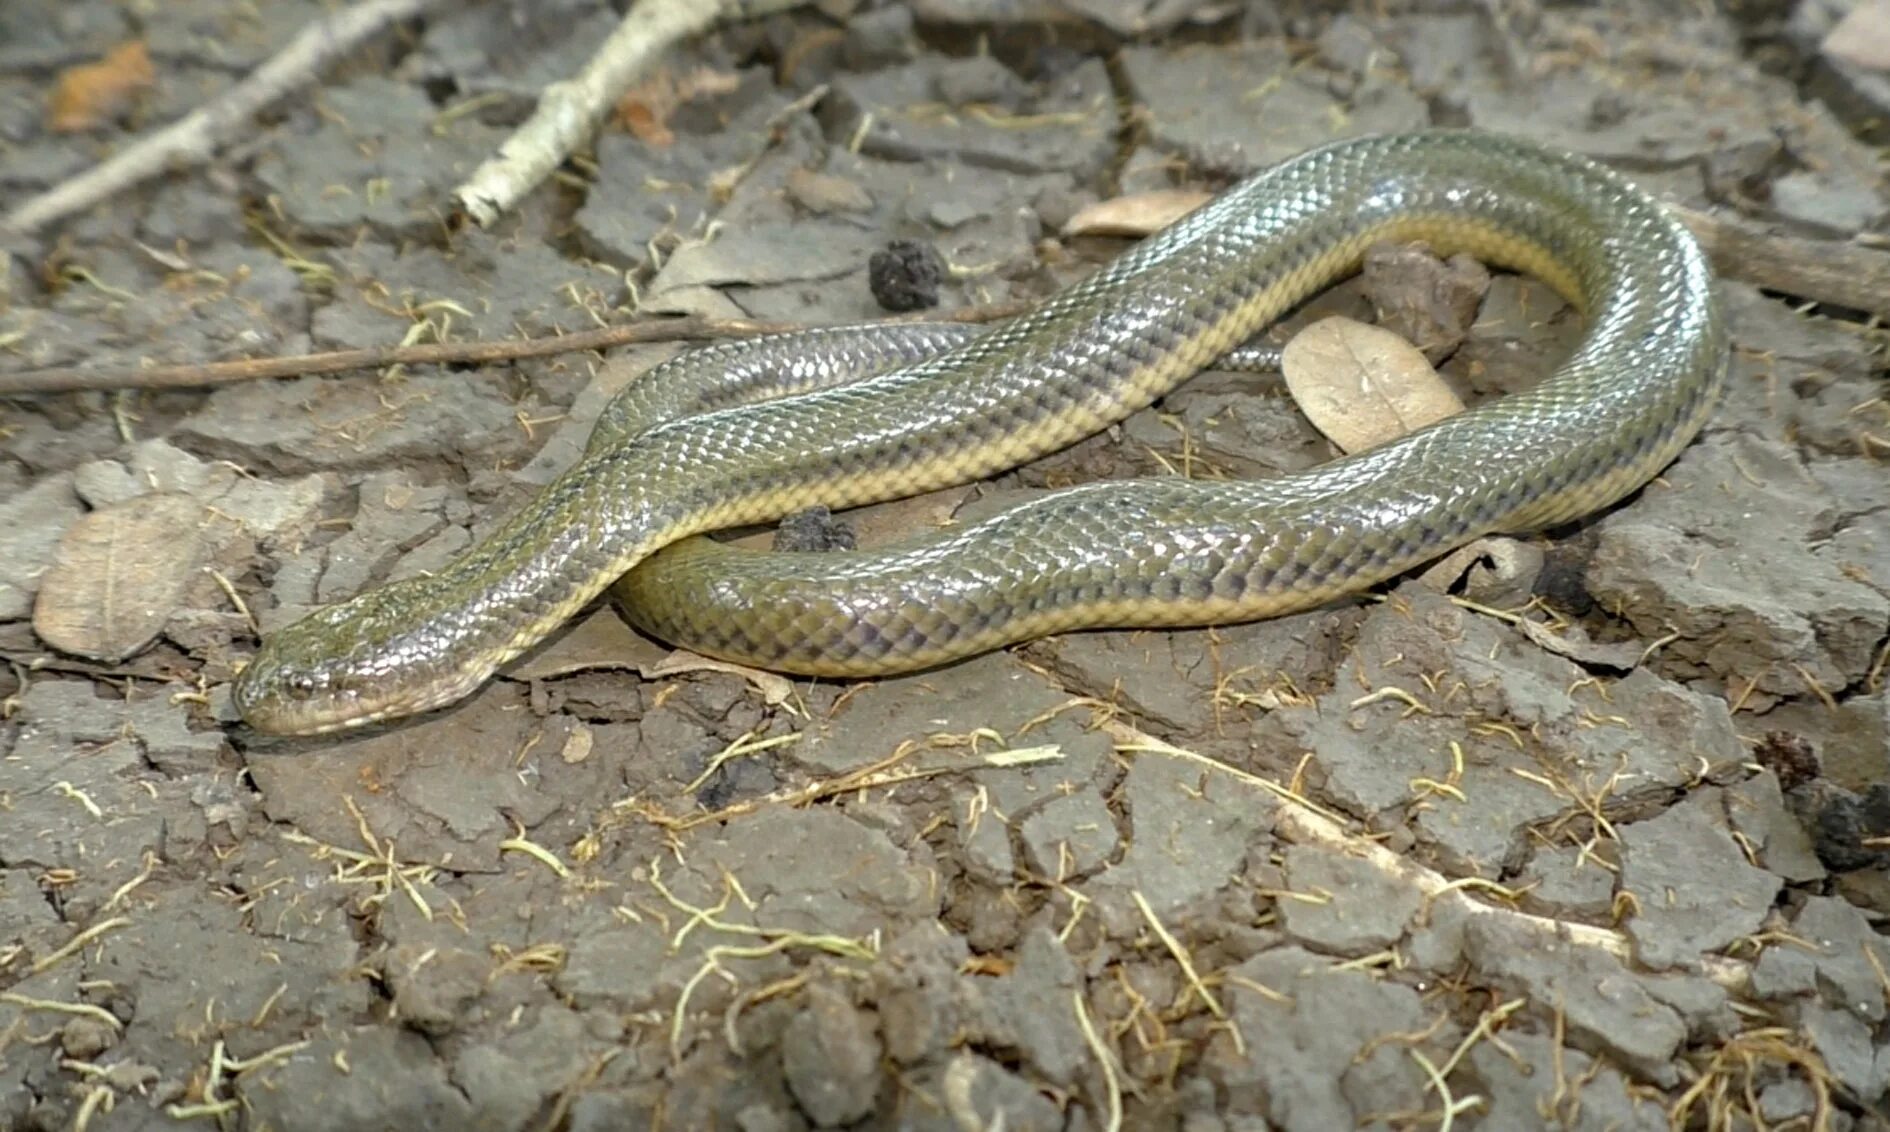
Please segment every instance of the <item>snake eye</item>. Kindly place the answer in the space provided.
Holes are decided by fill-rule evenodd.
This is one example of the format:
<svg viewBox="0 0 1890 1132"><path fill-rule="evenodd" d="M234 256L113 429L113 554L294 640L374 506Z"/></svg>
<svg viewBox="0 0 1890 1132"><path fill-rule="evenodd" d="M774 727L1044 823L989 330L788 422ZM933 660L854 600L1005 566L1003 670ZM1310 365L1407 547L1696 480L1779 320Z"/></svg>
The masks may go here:
<svg viewBox="0 0 1890 1132"><path fill-rule="evenodd" d="M287 678L284 683L284 689L290 698L300 701L307 700L315 694L317 687L317 680L311 675L304 673L294 675Z"/></svg>

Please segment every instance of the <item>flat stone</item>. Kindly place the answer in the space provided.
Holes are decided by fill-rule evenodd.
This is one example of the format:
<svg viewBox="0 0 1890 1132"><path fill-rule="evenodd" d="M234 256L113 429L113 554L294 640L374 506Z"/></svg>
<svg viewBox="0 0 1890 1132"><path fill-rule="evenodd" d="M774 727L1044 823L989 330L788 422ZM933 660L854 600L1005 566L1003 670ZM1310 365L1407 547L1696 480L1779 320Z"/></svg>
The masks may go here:
<svg viewBox="0 0 1890 1132"><path fill-rule="evenodd" d="M874 1032L871 1016L855 1008L851 1002L828 984L816 982L808 988L804 1005L787 1027L782 1048L784 1073L791 1092L817 1128L837 1127L872 1113L881 1083L880 1060L884 1051Z"/></svg>
<svg viewBox="0 0 1890 1132"><path fill-rule="evenodd" d="M188 1029L210 1010L225 1010L249 1020L275 998L267 1020L240 1044L247 1049L269 1048L269 1036L301 1032L320 1018L353 1016L369 1008L370 989L346 975L359 960L357 946L339 917L321 937L295 942L264 937L243 928L241 910L223 902L166 900L154 911L121 928L86 966L88 977L110 981L136 1010L137 1030L126 1032L143 1056L166 1065L182 1064L193 1050ZM299 989L293 997L277 992L285 983Z"/></svg>
<svg viewBox="0 0 1890 1132"><path fill-rule="evenodd" d="M166 18L144 28L149 49L155 59L182 59L234 72L250 71L280 50L292 37L325 12L315 0L287 0L283 4L236 13L216 3L183 2L166 12Z"/></svg>
<svg viewBox="0 0 1890 1132"><path fill-rule="evenodd" d="M605 1050L605 1043L588 1031L584 1016L560 1004L545 1004L495 1037L484 1036L475 1044L468 1044L452 1061L451 1080L465 1095L485 1127L519 1128L528 1126L533 1116L562 1088L560 1083L579 1079Z"/></svg>
<svg viewBox="0 0 1890 1132"><path fill-rule="evenodd" d="M90 681L63 679L42 673L18 695L9 752L0 761L0 793L9 798L7 862L11 866L78 870L79 878L61 891L62 906L70 908L89 899L96 888L105 895L130 876L146 851L159 851L167 837L186 837L187 807L179 805L178 793L145 760L142 747L127 727L127 707L121 698L100 698ZM99 867L99 862L114 862L112 870Z"/></svg>
<svg viewBox="0 0 1890 1132"><path fill-rule="evenodd" d="M1341 640L1351 637L1362 612L1344 605L1247 624L1220 627L1212 631L1076 633L1032 645L1030 655L1056 675L1061 685L1115 705L1145 727L1188 737L1197 750L1246 758L1268 745L1274 736L1247 732L1233 723L1244 722L1259 728L1272 710L1290 698L1290 680L1324 681L1342 662Z"/></svg>
<svg viewBox="0 0 1890 1132"><path fill-rule="evenodd" d="M462 1028L486 988L492 972L490 957L461 948L401 945L390 948L381 958L378 969L389 995L407 1026L431 1037L442 1037Z"/></svg>
<svg viewBox="0 0 1890 1132"><path fill-rule="evenodd" d="M254 248L217 245L191 256L192 271L156 274L140 260L92 267L102 287L70 287L57 294L52 307L24 319L21 326L30 341L44 334L67 333L84 346L83 363L92 367L172 364L187 365L257 356L291 355L306 352L309 300L295 274L273 255ZM37 365L80 360L63 356L59 346L51 345L46 353L28 350Z"/></svg>
<svg viewBox="0 0 1890 1132"><path fill-rule="evenodd" d="M1115 126L1108 75L1100 60L1087 60L1067 72L1034 85L995 77L990 58L927 58L865 74L840 76L822 113L831 138L847 140L858 152L904 162L949 158L972 165L1019 173L1066 171L1084 178L1102 169L1113 151Z"/></svg>
<svg viewBox="0 0 1890 1132"><path fill-rule="evenodd" d="M257 1119L275 1126L307 1128L312 1132L339 1132L391 1123L402 1128L470 1128L477 1116L469 1100L449 1079L444 1065L423 1036L394 1027L370 1026L321 1033L306 1047L237 1080L236 1091ZM306 1103L309 1097L323 1098L318 1106Z"/></svg>
<svg viewBox="0 0 1890 1132"><path fill-rule="evenodd" d="M1024 934L1013 969L981 988L982 1009L980 1026L986 1043L1016 1051L1041 1077L1064 1088L1073 1084L1092 1058L1073 1011L1064 1007L1083 985L1077 967L1060 941L1047 928L1037 927Z"/></svg>
<svg viewBox="0 0 1890 1132"><path fill-rule="evenodd" d="M414 373L390 387L375 379L316 377L226 385L213 392L199 411L180 423L172 438L251 469L294 475L325 470L374 469L405 461L422 464L453 461L480 468L523 451L528 442L512 407L502 376L453 373Z"/></svg>
<svg viewBox="0 0 1890 1132"><path fill-rule="evenodd" d="M1621 843L1621 889L1637 898L1637 907L1626 927L1638 959L1653 969L1693 966L1702 954L1711 953L1758 930L1783 884L1779 877L1751 865L1718 814L1719 800L1709 792L1696 795L1653 818L1618 827Z"/></svg>
<svg viewBox="0 0 1890 1132"><path fill-rule="evenodd" d="M1524 863L1530 827L1579 807L1570 791L1596 792L1609 782L1611 803L1624 804L1688 783L1701 765L1735 765L1746 758L1723 701L1674 685L1643 669L1601 684L1579 665L1545 651L1500 622L1457 607L1419 582L1400 586L1396 602L1366 612L1348 661L1314 705L1285 704L1273 716L1326 773L1326 795L1344 809L1368 817L1421 800L1415 822L1421 838L1435 844L1452 872L1497 876ZM1423 782L1443 783L1456 774L1462 798L1428 789ZM1419 703L1417 707L1380 689L1400 689ZM1459 776L1453 745L1463 753Z"/></svg>
<svg viewBox="0 0 1890 1132"><path fill-rule="evenodd" d="M539 337L593 327L595 313L576 300L575 295L601 289L614 298L621 277L614 270L581 267L540 242L504 242L487 233L462 233L447 250L364 241L332 255L337 275L333 295L310 319L310 337L316 349L331 350L377 348L399 343L411 331L417 314L423 313L452 340Z"/></svg>
<svg viewBox="0 0 1890 1132"><path fill-rule="evenodd" d="M526 110L535 105L545 85L570 78L589 60L594 49L622 20L603 0L543 0L526 8L504 11L474 7L443 9L425 21L423 37L401 64L401 77L419 81L450 81L460 98L498 97L499 104L522 118Z"/></svg>
<svg viewBox="0 0 1890 1132"><path fill-rule="evenodd" d="M1558 1121L1553 1126L1571 1132L1665 1132L1670 1127L1660 1103L1652 1103L1629 1092L1629 1081L1618 1069L1600 1064L1578 1049L1556 1048L1552 1039L1542 1034L1510 1031L1502 1035L1508 1053L1491 1043L1481 1041L1470 1048L1468 1065L1490 1103L1479 1113L1487 1127L1524 1129L1543 1126L1544 1113L1555 1112ZM1551 1075L1529 1069L1549 1064L1560 1065L1562 1073Z"/></svg>
<svg viewBox="0 0 1890 1132"><path fill-rule="evenodd" d="M1872 784L1890 781L1890 689L1854 697L1841 703L1830 723L1831 737L1819 754L1824 772L1833 782L1860 793Z"/></svg>
<svg viewBox="0 0 1890 1132"><path fill-rule="evenodd" d="M1541 847L1534 854L1521 880L1526 887L1525 906L1534 912L1560 918L1588 919L1607 916L1611 911L1615 885L1614 873L1585 857L1579 848L1570 846Z"/></svg>
<svg viewBox="0 0 1890 1132"><path fill-rule="evenodd" d="M1727 787L1724 794L1729 824L1755 849L1760 866L1794 885L1823 880L1828 872L1818 857L1811 835L1789 810L1775 773L1768 771Z"/></svg>
<svg viewBox="0 0 1890 1132"><path fill-rule="evenodd" d="M755 921L775 929L791 929L814 933L865 936L916 916L935 917L938 907L934 879L882 833L830 808L807 810L770 809L731 825L723 835L697 843L692 852L719 878L721 868L738 877L753 906ZM836 876L829 863L840 859L851 863L843 876Z"/></svg>
<svg viewBox="0 0 1890 1132"><path fill-rule="evenodd" d="M499 868L500 841L515 834L514 818L530 826L546 818L560 803L519 780L513 760L526 746L535 721L519 708L523 694L512 686L492 684L431 727L401 729L334 739L322 745L322 758L276 757L266 750L250 757L247 770L271 819L287 823L322 842L362 851L361 824L340 800L350 796L378 839L396 844L407 862L451 862L455 869L489 871ZM363 790L364 780L383 784L378 790Z"/></svg>
<svg viewBox="0 0 1890 1132"><path fill-rule="evenodd" d="M1818 965L1813 957L1789 944L1775 944L1766 948L1752 966L1751 987L1753 994L1762 999L1785 999L1816 994L1818 983Z"/></svg>
<svg viewBox="0 0 1890 1132"><path fill-rule="evenodd" d="M1322 952L1359 956L1379 951L1398 941L1424 902L1422 892L1364 860L1317 846L1295 845L1286 848L1284 864L1288 888L1294 893L1325 898L1318 902L1287 897L1276 902L1282 926L1289 935Z"/></svg>
<svg viewBox="0 0 1890 1132"><path fill-rule="evenodd" d="M946 931L940 924L928 921L905 930L885 948L870 973L882 1036L889 1056L903 1066L914 1066L947 1050L963 1028L965 1016L976 1007L966 1002L968 988L958 980L958 970L970 955L963 939Z"/></svg>
<svg viewBox="0 0 1890 1132"><path fill-rule="evenodd" d="M462 183L505 139L505 133L468 114L445 120L417 86L367 74L344 85L325 87L317 96L325 113L303 119L304 134L264 150L255 163L254 174L285 216L301 227L335 230L348 235L365 225L392 236L420 239L438 228L441 187Z"/></svg>
<svg viewBox="0 0 1890 1132"><path fill-rule="evenodd" d="M1648 638L1677 633L1652 662L1658 671L1684 678L1710 677L1758 693L1782 696L1808 695L1807 679L1828 690L1846 687L1864 674L1890 616L1890 597L1849 576L1819 542L1817 532L1832 525L1840 509L1839 502L1805 473L1796 456L1779 443L1734 435L1691 447L1633 507L1610 514L1597 525L1599 541L1585 580L1598 601Z"/></svg>
<svg viewBox="0 0 1890 1132"><path fill-rule="evenodd" d="M1675 973L1649 974L1644 977L1644 985L1654 998L1678 1013L1692 1041L1729 1041L1747 1025L1731 1008L1732 998L1726 989L1703 974Z"/></svg>
<svg viewBox="0 0 1890 1132"><path fill-rule="evenodd" d="M569 942L567 960L553 983L579 1010L605 1006L629 1010L640 1009L667 998L672 1001L690 972L675 970L668 938L655 923L619 923L595 926Z"/></svg>
<svg viewBox="0 0 1890 1132"><path fill-rule="evenodd" d="M756 160L768 146L767 120L787 99L773 96L762 103L728 114L728 121L715 130L668 146L655 146L632 136L607 132L598 139L598 174L575 218L577 230L593 253L622 266L656 268L666 253L707 238L707 224L722 208L710 189L714 176Z"/></svg>
<svg viewBox="0 0 1890 1132"><path fill-rule="evenodd" d="M1099 792L1092 786L1085 786L1066 796L1050 799L1023 819L1019 827L1028 865L1037 876L1059 882L1089 875L1107 863L1120 848L1120 838L1115 821Z"/></svg>
<svg viewBox="0 0 1890 1132"><path fill-rule="evenodd" d="M997 652L929 673L880 681L847 698L843 710L783 754L813 774L834 775L883 759L904 742L930 749L913 759L967 763L977 761L971 751L988 752L1011 748L1054 746L1062 752L1061 759L1025 765L969 769L966 779L984 790L989 809L1014 822L1053 799L1066 796L1062 785L1090 783L1109 756L1112 745L1107 734L1086 728L1087 713L1070 709L1072 697L1008 656Z"/></svg>
<svg viewBox="0 0 1890 1132"><path fill-rule="evenodd" d="M1513 82L1492 69L1479 68L1451 91L1464 105L1470 126L1502 132L1519 133L1548 144L1638 168L1674 166L1720 151L1776 143L1771 128L1774 107L1797 103L1788 83L1727 59L1695 81L1684 78L1685 66L1658 70L1603 56L1582 67L1557 68L1546 76ZM1697 33L1703 21L1637 29L1650 43L1682 53L1704 46L1682 38ZM1550 27L1577 33L1569 39L1579 41L1580 31L1568 22Z"/></svg>
<svg viewBox="0 0 1890 1132"><path fill-rule="evenodd" d="M1890 1085L1890 1061L1876 1057L1871 1027L1849 1010L1810 1002L1801 1010L1799 1023L1836 1082L1865 1104L1874 1103Z"/></svg>
<svg viewBox="0 0 1890 1132"><path fill-rule="evenodd" d="M1826 237L1842 239L1876 226L1890 206L1883 194L1869 184L1821 171L1798 171L1782 176L1772 183L1770 204L1781 216Z"/></svg>
<svg viewBox="0 0 1890 1132"><path fill-rule="evenodd" d="M1283 386L1271 386L1260 392L1213 390L1204 382L1195 382L1165 399L1164 406L1178 416L1201 460L1236 475L1257 477L1306 469L1327 462L1331 451L1330 445L1295 407ZM1172 451L1181 440L1172 425L1139 414L1124 425L1127 430L1159 450ZM1160 423L1165 433L1143 433L1149 423Z"/></svg>
<svg viewBox="0 0 1890 1132"><path fill-rule="evenodd" d="M1141 918L1130 903L1137 892L1171 931L1179 931L1182 919L1203 913L1207 900L1233 882L1248 854L1262 844L1272 825L1267 809L1256 804L1250 787L1178 759L1146 753L1134 757L1119 793L1128 816L1128 849L1116 864L1080 886L1088 896L1106 896L1119 916Z"/></svg>
<svg viewBox="0 0 1890 1132"><path fill-rule="evenodd" d="M875 233L847 228L835 228L822 239L812 239L812 233L787 225L765 227L740 226L727 228L714 240L681 248L671 257L652 289L653 297L669 290L729 284L768 284L816 282L840 277L863 265L883 241Z"/></svg>
<svg viewBox="0 0 1890 1132"><path fill-rule="evenodd" d="M125 715L133 735L142 746L144 758L162 772L177 776L192 772L212 771L229 747L227 736L220 729L190 730L188 712L166 698L151 698L127 705Z"/></svg>
<svg viewBox="0 0 1890 1132"><path fill-rule="evenodd" d="M1416 1032L1428 1025L1430 1012L1412 989L1362 972L1333 969L1332 961L1293 947L1284 947L1255 956L1231 971L1222 986L1229 1011L1250 1050L1266 1050L1264 1058L1235 1053L1227 1043L1210 1047L1207 1069L1235 1109L1261 1112L1280 1132L1315 1132L1360 1126L1368 1114L1420 1111L1426 1092L1421 1071L1407 1053L1379 1040L1387 1032ZM1276 999L1248 988L1254 982L1284 997Z"/></svg>
<svg viewBox="0 0 1890 1132"><path fill-rule="evenodd" d="M968 875L980 881L1001 886L1011 883L1015 876L1016 864L1011 845L1010 821L1000 813L990 811L987 804L973 789L954 790L954 809L960 854Z"/></svg>
<svg viewBox="0 0 1890 1132"><path fill-rule="evenodd" d="M1763 1120L1781 1124L1795 1119L1814 1120L1821 1103L1817 1093L1809 1082L1795 1076L1772 1082L1764 1087L1759 1098L1759 1115Z"/></svg>
<svg viewBox="0 0 1890 1132"><path fill-rule="evenodd" d="M1146 112L1150 143L1199 167L1246 172L1269 166L1318 145L1350 137L1412 129L1428 123L1426 105L1406 88L1386 83L1364 83L1348 98L1335 97L1319 72L1303 73L1295 67L1285 39L1260 39L1236 45L1131 46L1119 56L1131 96Z"/></svg>
<svg viewBox="0 0 1890 1132"><path fill-rule="evenodd" d="M1663 1080L1674 1077L1670 1061L1687 1035L1687 1027L1677 1011L1651 994L1645 982L1611 954L1514 921L1488 916L1475 918L1465 928L1466 951L1475 972L1510 994L1522 994L1535 1003L1554 1004L1565 1013L1570 1033L1584 1049L1602 1051L1638 1072Z"/></svg>
<svg viewBox="0 0 1890 1132"><path fill-rule="evenodd" d="M315 597L322 605L351 597L368 586L371 581L386 577L388 567L404 548L420 544L444 525L443 509L448 495L445 486L413 486L408 476L398 472L372 473L360 484L357 509L344 535L322 548L326 562Z"/></svg>
<svg viewBox="0 0 1890 1132"><path fill-rule="evenodd" d="M1807 898L1794 921L1794 934L1815 944L1819 950L1814 956L1820 985L1832 1006L1848 1010L1874 1025L1885 1018L1884 988L1879 969L1890 968L1890 950L1863 912L1849 902L1829 897L1815 896Z"/></svg>
<svg viewBox="0 0 1890 1132"><path fill-rule="evenodd" d="M1880 27L1885 18L1882 0L1802 0L1793 7L1784 29L1789 40L1813 61L1805 80L1805 96L1831 107L1866 143L1881 144L1885 139L1883 121L1890 116L1890 79L1881 63L1885 43Z"/></svg>

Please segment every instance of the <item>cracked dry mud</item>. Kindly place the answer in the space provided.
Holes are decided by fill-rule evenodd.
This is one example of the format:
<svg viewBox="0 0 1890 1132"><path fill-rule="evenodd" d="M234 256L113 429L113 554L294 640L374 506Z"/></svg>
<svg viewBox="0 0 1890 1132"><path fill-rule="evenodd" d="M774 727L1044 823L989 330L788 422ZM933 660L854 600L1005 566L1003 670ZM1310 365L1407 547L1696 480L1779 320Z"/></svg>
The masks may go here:
<svg viewBox="0 0 1890 1132"><path fill-rule="evenodd" d="M905 678L842 686L680 666L602 609L457 710L408 727L321 742L262 744L231 728L226 682L265 632L311 607L445 562L573 458L607 398L676 348L239 384L207 391L0 400L0 1128L453 1129L1107 1129L1173 1130L1879 1128L1886 1124L1890 788L1890 420L1876 323L1727 281L1735 353L1729 395L1700 440L1634 499L1438 590L1417 579L1301 616L1210 631L1077 634ZM1554 7L1496 26L1468 6L839 0L725 29L670 56L666 73L724 76L668 114L666 143L611 125L588 154L489 233L443 227L445 195L616 22L599 0L464 7L359 53L215 164L99 205L42 240L9 244L0 286L0 369L193 361L448 338L558 334L640 310L835 322L876 316L867 262L892 239L928 242L945 261L944 306L1048 294L1125 246L1059 234L1082 205L1132 190L1219 187L1242 171L1337 137L1440 123L1519 131L1611 161L1671 201L1740 209L1803 234L1882 239L1888 190L1866 118L1884 79L1819 46L1855 3ZM211 95L278 47L323 4L16 2L0 8L0 196L23 199ZM1274 377L1207 373L1109 433L981 486L847 516L866 542L1105 475L1275 475L1331 456ZM79 585L66 537L82 521L175 530L160 561L202 565L145 615L157 641L110 663L49 649L31 621L42 590ZM1440 370L1469 401L1528 385L1580 334L1579 321L1539 283L1497 274ZM58 71L142 36L161 79L127 121L78 135L45 132L42 93ZM1292 316L1374 315L1374 295L1354 281Z"/></svg>

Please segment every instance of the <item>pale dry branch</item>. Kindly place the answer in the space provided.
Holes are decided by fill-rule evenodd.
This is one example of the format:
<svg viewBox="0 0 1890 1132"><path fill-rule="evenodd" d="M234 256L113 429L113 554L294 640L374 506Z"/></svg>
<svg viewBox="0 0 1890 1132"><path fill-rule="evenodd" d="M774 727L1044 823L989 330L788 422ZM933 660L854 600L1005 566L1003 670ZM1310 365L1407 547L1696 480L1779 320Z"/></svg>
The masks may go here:
<svg viewBox="0 0 1890 1132"><path fill-rule="evenodd" d="M366 0L309 24L282 50L216 98L96 166L24 202L0 220L0 225L26 234L92 206L124 190L167 172L207 162L263 109L287 93L314 80L327 65L387 27L416 16L437 5L438 0Z"/></svg>
<svg viewBox="0 0 1890 1132"><path fill-rule="evenodd" d="M628 88L674 45L711 27L719 18L796 7L794 0L774 0L762 6L738 0L638 0L577 76L545 87L533 115L452 194L456 203L478 226L488 226L507 212L573 154L588 144L606 115Z"/></svg>

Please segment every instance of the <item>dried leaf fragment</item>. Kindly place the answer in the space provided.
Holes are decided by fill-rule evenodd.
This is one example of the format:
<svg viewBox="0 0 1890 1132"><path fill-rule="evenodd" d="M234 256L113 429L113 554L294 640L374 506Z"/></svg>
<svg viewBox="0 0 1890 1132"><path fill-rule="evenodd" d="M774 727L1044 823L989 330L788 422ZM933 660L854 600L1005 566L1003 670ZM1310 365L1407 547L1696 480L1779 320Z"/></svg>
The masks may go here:
<svg viewBox="0 0 1890 1132"><path fill-rule="evenodd" d="M1392 332L1340 316L1321 320L1296 334L1282 351L1282 371L1289 390L1308 419L1341 450L1349 454L1371 448L1461 411L1463 404L1437 374L1422 352Z"/></svg>
<svg viewBox="0 0 1890 1132"><path fill-rule="evenodd" d="M836 212L860 213L872 211L873 197L858 183L838 176L798 167L789 171L785 179L784 188L790 199L808 211L820 215Z"/></svg>
<svg viewBox="0 0 1890 1132"><path fill-rule="evenodd" d="M1080 209L1063 225L1063 235L1140 237L1148 235L1167 227L1212 199L1212 194L1195 190L1171 189L1150 191L1121 196L1094 203Z"/></svg>
<svg viewBox="0 0 1890 1132"><path fill-rule="evenodd" d="M630 133L651 146L664 147L674 143L675 137L668 120L680 106L692 100L730 93L739 88L740 75L707 67L699 67L679 77L665 68L634 85L618 99L615 109L617 121Z"/></svg>
<svg viewBox="0 0 1890 1132"><path fill-rule="evenodd" d="M669 649L650 640L629 627L613 608L605 607L597 610L543 648L518 663L507 672L511 678L526 681L552 680L584 671L634 669L658 662L669 654Z"/></svg>
<svg viewBox="0 0 1890 1132"><path fill-rule="evenodd" d="M795 691L792 681L781 675L707 657L678 648L659 662L640 666L639 672L647 681L702 671L737 675L743 678L761 694L765 702L773 707L790 702Z"/></svg>
<svg viewBox="0 0 1890 1132"><path fill-rule="evenodd" d="M60 74L48 102L48 127L56 132L68 133L89 131L112 122L129 110L138 95L155 85L156 74L144 41L134 40L115 46L99 61L70 67Z"/></svg>
<svg viewBox="0 0 1890 1132"><path fill-rule="evenodd" d="M107 662L118 662L138 653L156 639L203 567L209 549L200 527L205 513L198 501L177 492L138 496L87 514L69 527L55 551L53 564L41 580L33 620L35 632L50 646L68 653Z"/></svg>
<svg viewBox="0 0 1890 1132"><path fill-rule="evenodd" d="M1890 70L1890 0L1864 0L1850 9L1830 30L1820 45L1820 50L1825 56L1867 69L1881 71Z"/></svg>

